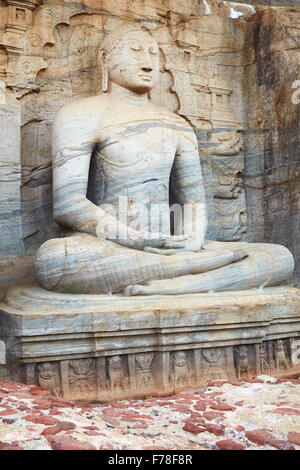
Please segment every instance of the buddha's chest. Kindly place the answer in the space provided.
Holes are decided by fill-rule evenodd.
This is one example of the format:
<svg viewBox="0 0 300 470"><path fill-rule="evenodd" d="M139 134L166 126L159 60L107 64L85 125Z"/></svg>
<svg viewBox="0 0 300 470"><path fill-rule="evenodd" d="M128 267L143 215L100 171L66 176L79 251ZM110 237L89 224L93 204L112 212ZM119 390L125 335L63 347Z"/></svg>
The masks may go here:
<svg viewBox="0 0 300 470"><path fill-rule="evenodd" d="M100 132L99 139L96 149L97 158L101 160L101 164L107 176L127 176L132 173L137 176L150 172L151 174L156 173L167 176L171 170L176 152L178 136L167 122L153 121L138 122L114 126L108 126Z"/></svg>

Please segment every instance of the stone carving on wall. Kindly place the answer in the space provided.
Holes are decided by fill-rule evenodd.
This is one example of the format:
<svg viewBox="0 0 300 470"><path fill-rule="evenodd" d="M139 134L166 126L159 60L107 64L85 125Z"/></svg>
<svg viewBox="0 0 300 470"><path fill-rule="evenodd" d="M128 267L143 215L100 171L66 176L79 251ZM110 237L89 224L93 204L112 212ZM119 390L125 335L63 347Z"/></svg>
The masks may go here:
<svg viewBox="0 0 300 470"><path fill-rule="evenodd" d="M226 354L224 348L208 348L201 350L202 358L203 378L206 382L206 380L216 380L224 378L224 374L226 374L226 370L224 356Z"/></svg>
<svg viewBox="0 0 300 470"><path fill-rule="evenodd" d="M248 347L246 346L240 346L235 348L235 359L236 371L237 379L240 380L245 373L246 377L250 375L250 367L248 353Z"/></svg>
<svg viewBox="0 0 300 470"><path fill-rule="evenodd" d="M300 338L295 338L291 339L291 362L294 367L295 364L295 366L300 364Z"/></svg>
<svg viewBox="0 0 300 470"><path fill-rule="evenodd" d="M240 132L232 130L212 133L209 141L209 145L205 151L210 162L211 178L213 182L213 216L214 236L218 239L222 239L228 241L238 241L242 239L243 235L246 231L246 206L244 186L243 182L244 162L244 158L241 152L242 148L242 144Z"/></svg>
<svg viewBox="0 0 300 470"><path fill-rule="evenodd" d="M110 382L111 392L120 392L128 390L129 384L128 375L125 366L123 356L117 355L116 356L112 356L108 358L108 373Z"/></svg>
<svg viewBox="0 0 300 470"><path fill-rule="evenodd" d="M69 378L70 390L72 395L74 399L81 398L85 396L89 396L94 393L95 389L96 379L95 381L94 360L92 359L77 359L69 362Z"/></svg>
<svg viewBox="0 0 300 470"><path fill-rule="evenodd" d="M190 385L191 381L190 372L188 364L187 352L183 351L176 351L174 354L174 359L173 357L174 365L174 377L175 387L184 387Z"/></svg>
<svg viewBox="0 0 300 470"><path fill-rule="evenodd" d="M151 353L135 354L136 372L136 381L138 389L143 389L147 390L147 389L152 387L155 383L153 374L152 365L154 357L154 353L150 352Z"/></svg>
<svg viewBox="0 0 300 470"><path fill-rule="evenodd" d="M256 375L270 375L287 371L290 365L298 366L300 362L300 341L298 337L281 339L266 340L261 343L220 347L216 346L197 349L190 349L161 352L143 351L134 354L105 356L71 360L28 364L26 366L27 383L39 385L54 395L79 400L109 400L132 396L144 396L148 393L171 393L179 389L192 386L206 385L209 380L238 380Z"/></svg>
<svg viewBox="0 0 300 470"><path fill-rule="evenodd" d="M38 380L38 385L51 392L54 396L61 396L60 378L60 374L58 368L58 363L53 363L47 362L45 363L41 363L37 366Z"/></svg>
<svg viewBox="0 0 300 470"><path fill-rule="evenodd" d="M288 359L287 359L284 345L284 341L281 339L274 341L274 350L275 366L277 370L284 369L288 369L289 367Z"/></svg>
<svg viewBox="0 0 300 470"><path fill-rule="evenodd" d="M257 373L266 374L277 373L275 372L287 370L293 363L293 352L296 339L279 339L275 340L264 341L260 344L256 345L257 367Z"/></svg>
<svg viewBox="0 0 300 470"><path fill-rule="evenodd" d="M267 346L267 344L263 343L259 345L259 349L258 353L259 359L259 373L262 374L269 374L271 371L271 367L269 361L269 356Z"/></svg>

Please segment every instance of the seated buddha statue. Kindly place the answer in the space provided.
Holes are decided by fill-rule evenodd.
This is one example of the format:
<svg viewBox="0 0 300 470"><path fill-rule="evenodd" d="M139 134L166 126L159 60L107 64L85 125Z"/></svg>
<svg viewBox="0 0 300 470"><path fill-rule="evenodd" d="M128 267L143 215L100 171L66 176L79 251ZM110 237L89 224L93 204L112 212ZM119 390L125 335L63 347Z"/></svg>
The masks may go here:
<svg viewBox="0 0 300 470"><path fill-rule="evenodd" d="M102 92L98 95L75 100L63 106L55 119L53 134L53 182L54 218L65 230L63 237L49 240L41 246L36 255L35 268L39 284L49 291L65 293L138 295L177 294L240 290L277 285L289 278L294 269L293 257L287 248L278 245L237 242L219 242L206 240L207 219L205 198L197 139L191 126L184 118L152 102L149 95L159 76L159 46L149 32L132 28L125 31L120 30L107 36L100 49L99 57L102 71Z"/></svg>

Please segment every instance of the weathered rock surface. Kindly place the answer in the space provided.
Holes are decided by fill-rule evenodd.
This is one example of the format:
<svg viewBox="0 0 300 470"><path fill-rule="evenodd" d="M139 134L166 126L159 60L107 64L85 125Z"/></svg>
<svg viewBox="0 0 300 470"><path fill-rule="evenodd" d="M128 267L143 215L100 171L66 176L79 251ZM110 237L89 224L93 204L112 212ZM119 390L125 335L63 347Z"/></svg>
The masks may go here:
<svg viewBox="0 0 300 470"><path fill-rule="evenodd" d="M169 296L126 297L122 296L59 294L36 288L18 288L11 290L0 307L0 338L7 347L7 369L9 376L16 380L42 386L54 394L69 399L104 400L119 399L156 393L173 393L186 387L204 385L207 380L220 379L235 380L259 374L284 373L300 365L299 315L300 301L298 289L277 288L255 289L247 291ZM227 407L220 404L209 411L208 419L221 414Z"/></svg>
<svg viewBox="0 0 300 470"><path fill-rule="evenodd" d="M144 399L118 402L85 404L70 402L52 396L38 387L31 387L9 382L0 382L0 450L135 450L140 449L237 450L300 450L300 433L299 380L275 380L268 376L268 383L264 383L259 378L246 382L213 382L205 387L187 392L162 398L149 396ZM216 406L229 407L221 415L207 419L207 413ZM273 414L282 408L282 403L294 411L293 419L287 412L283 411L279 414ZM207 411L198 411L200 403Z"/></svg>

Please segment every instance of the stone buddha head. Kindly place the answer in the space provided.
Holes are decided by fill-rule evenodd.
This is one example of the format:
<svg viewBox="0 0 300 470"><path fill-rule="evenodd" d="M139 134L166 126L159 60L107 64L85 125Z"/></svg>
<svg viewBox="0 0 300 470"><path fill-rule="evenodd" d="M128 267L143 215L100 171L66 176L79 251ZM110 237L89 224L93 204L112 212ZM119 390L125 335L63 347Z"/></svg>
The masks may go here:
<svg viewBox="0 0 300 470"><path fill-rule="evenodd" d="M139 94L143 94L147 93L151 90L158 79L159 69L159 48L155 39L151 36L149 32L139 29L122 28L117 31L110 34L106 37L100 48L100 63L102 71L102 91L105 92L109 91L111 82Z"/></svg>

